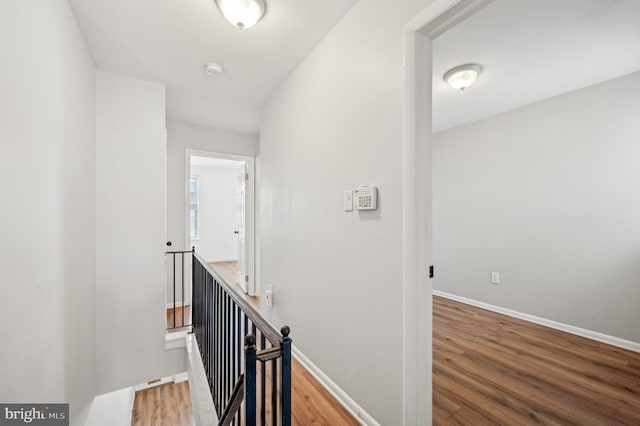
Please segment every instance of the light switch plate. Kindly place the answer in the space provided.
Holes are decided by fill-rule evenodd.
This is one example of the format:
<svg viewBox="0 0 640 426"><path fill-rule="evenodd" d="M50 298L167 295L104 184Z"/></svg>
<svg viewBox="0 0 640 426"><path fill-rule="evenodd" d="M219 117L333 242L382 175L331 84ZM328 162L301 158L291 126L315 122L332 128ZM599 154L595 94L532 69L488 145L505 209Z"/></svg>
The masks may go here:
<svg viewBox="0 0 640 426"><path fill-rule="evenodd" d="M348 190L344 191L344 211L353 211L353 191L351 190Z"/></svg>
<svg viewBox="0 0 640 426"><path fill-rule="evenodd" d="M273 307L274 305L274 294L272 286L271 288L267 289L265 292L266 303L267 307Z"/></svg>

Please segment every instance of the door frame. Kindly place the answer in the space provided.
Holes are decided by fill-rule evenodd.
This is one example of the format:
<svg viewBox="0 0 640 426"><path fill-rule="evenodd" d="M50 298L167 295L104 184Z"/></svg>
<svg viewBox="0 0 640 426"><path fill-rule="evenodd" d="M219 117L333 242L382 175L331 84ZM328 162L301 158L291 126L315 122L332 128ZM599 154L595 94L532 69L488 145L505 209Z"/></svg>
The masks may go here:
<svg viewBox="0 0 640 426"><path fill-rule="evenodd" d="M251 156L224 153L191 149L185 149L185 156L184 198L185 220L185 247L191 247L189 221L189 182L191 175L191 156L206 157L227 160L242 161L246 162L248 178L246 183L245 194L245 233L246 255L246 274L248 275L247 292L249 296L259 295L259 283L256 277L256 205L255 201L256 191L255 157Z"/></svg>
<svg viewBox="0 0 640 426"><path fill-rule="evenodd" d="M405 24L403 38L404 93L403 134L403 298L404 324L403 347L403 425L408 426L432 424L432 280L429 276L429 267L432 263L432 103L432 43L435 38L489 4L493 0L436 0Z"/></svg>

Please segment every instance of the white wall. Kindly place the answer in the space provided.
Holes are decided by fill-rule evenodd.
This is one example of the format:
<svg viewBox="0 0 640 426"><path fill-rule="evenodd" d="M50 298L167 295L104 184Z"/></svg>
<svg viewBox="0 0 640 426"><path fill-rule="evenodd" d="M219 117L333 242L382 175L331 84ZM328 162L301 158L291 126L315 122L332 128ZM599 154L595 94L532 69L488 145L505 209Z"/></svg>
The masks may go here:
<svg viewBox="0 0 640 426"><path fill-rule="evenodd" d="M218 167L192 166L191 171L192 176L198 176L200 191L199 216L200 232L199 239L191 242L199 254L208 262L233 261L238 260L238 239L234 232L237 228L238 222L237 183L239 169Z"/></svg>
<svg viewBox="0 0 640 426"><path fill-rule="evenodd" d="M185 182L186 176L185 163L186 150L189 149L220 153L255 156L257 152L257 139L256 135L212 128L177 122L168 122L167 130L167 240L173 242L172 248L176 250L185 249L190 249L190 247L183 247L187 242L188 235L185 236Z"/></svg>
<svg viewBox="0 0 640 426"><path fill-rule="evenodd" d="M640 71L629 75L437 134L434 139L434 255L437 272L434 287L438 290L640 343L640 199L638 195L640 147ZM501 272L501 285L490 285L490 271Z"/></svg>
<svg viewBox="0 0 640 426"><path fill-rule="evenodd" d="M2 272L0 306L0 317L2 321L0 360L0 402L71 402L71 425L83 425L94 394L95 370L94 297L95 251L94 214L95 68L67 3L63 0L43 0L37 1L5 0L0 3L0 50L3 60L0 69L0 148L0 194L4 204L0 212L0 268Z"/></svg>
<svg viewBox="0 0 640 426"><path fill-rule="evenodd" d="M96 253L97 257L96 314L98 393L105 393L160 377L171 375L186 369L184 350L164 351L164 332L166 325L165 298L166 278L165 274L166 192L165 86L102 71L97 72L96 208Z"/></svg>
<svg viewBox="0 0 640 426"><path fill-rule="evenodd" d="M402 201L403 75L403 25L431 2L426 0L391 2L384 0L361 0L282 84L263 108L260 141L261 284L263 289L274 286L276 305L272 311L263 310L275 325L290 324L295 345L314 363L378 421L386 425L401 425L403 416L403 223ZM343 191L362 184L377 185L380 192L379 209L371 212L343 212Z"/></svg>

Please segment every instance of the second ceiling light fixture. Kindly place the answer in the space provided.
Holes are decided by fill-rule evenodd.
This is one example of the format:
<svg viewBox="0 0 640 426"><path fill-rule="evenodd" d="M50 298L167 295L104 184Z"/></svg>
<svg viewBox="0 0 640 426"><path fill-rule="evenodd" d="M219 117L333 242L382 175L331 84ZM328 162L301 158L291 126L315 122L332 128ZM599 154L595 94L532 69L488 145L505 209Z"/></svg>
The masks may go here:
<svg viewBox="0 0 640 426"><path fill-rule="evenodd" d="M245 29L253 27L264 15L266 10L265 0L216 0L216 4L228 22L240 29Z"/></svg>

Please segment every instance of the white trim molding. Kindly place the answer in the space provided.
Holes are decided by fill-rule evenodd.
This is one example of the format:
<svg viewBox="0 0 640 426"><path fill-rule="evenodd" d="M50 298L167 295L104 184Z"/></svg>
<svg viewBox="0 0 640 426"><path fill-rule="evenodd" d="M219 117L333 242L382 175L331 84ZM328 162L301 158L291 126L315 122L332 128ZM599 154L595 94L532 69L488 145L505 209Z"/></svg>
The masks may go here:
<svg viewBox="0 0 640 426"><path fill-rule="evenodd" d="M640 353L640 343L634 342L616 337L566 324L524 313L459 296L437 290L433 290L433 295L438 296L456 301L512 317L572 334L631 351Z"/></svg>
<svg viewBox="0 0 640 426"><path fill-rule="evenodd" d="M191 398L193 415L196 426L201 426L214 425L218 424L218 419L208 381L197 342L193 335L186 335L184 341L187 352L187 371L189 379L189 387Z"/></svg>
<svg viewBox="0 0 640 426"><path fill-rule="evenodd" d="M380 426L380 424L343 390L302 353L296 346L292 346L292 354L312 375L319 383L325 387L330 394L358 421L365 426Z"/></svg>
<svg viewBox="0 0 640 426"><path fill-rule="evenodd" d="M184 227L185 247L191 247L189 223L189 180L191 176L191 157L193 156L214 158L226 160L242 161L246 163L246 171L248 177L245 195L246 232L245 236L246 248L246 274L249 278L247 284L247 293L251 296L260 296L260 287L259 278L256 274L256 257L258 238L256 231L258 225L257 216L257 207L256 199L258 190L256 176L256 156L237 154L230 154L219 152L199 150L200 149L185 148L184 204L185 220L183 225Z"/></svg>
<svg viewBox="0 0 640 426"><path fill-rule="evenodd" d="M492 0L434 0L404 25L403 40L403 284L403 426L431 425L432 421L432 312L431 297L432 283L426 272L431 264L432 254L432 182L431 178L432 120L432 40L488 4Z"/></svg>

